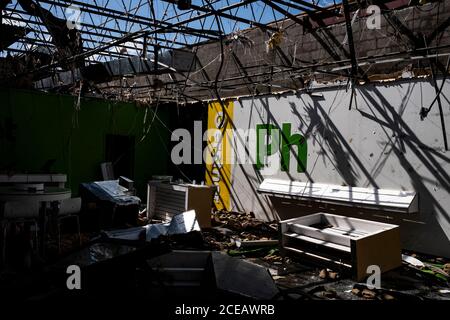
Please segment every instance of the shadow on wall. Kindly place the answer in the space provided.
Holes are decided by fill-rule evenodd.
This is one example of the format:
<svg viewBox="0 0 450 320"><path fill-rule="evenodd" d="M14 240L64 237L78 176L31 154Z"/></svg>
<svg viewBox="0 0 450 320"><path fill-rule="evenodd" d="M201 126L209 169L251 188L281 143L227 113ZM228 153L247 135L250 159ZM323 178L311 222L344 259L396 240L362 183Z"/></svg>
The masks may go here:
<svg viewBox="0 0 450 320"><path fill-rule="evenodd" d="M403 137L403 143L419 158L421 162L428 170L445 191L450 193L450 178L449 173L442 168L442 163L450 164L450 158L446 157L443 153L438 152L421 142L414 132L403 120L393 107L379 91L377 88L371 87L367 92L361 91L362 96L365 98L368 106L376 110L378 114L382 116L382 120L372 119L379 123L385 133L388 140L392 140L391 136L387 130L392 130L394 137ZM392 151L397 157L403 168L410 178L415 190L420 193L421 201L421 212L427 213L438 212L450 223L449 212L439 204L424 183L424 178L416 171L400 146L395 141L391 141ZM382 106L376 103L373 94L382 102ZM437 162L438 157L441 163Z"/></svg>
<svg viewBox="0 0 450 320"><path fill-rule="evenodd" d="M277 215L282 219L326 210L334 213L401 225L403 245L407 248L450 257L450 213L445 204L450 194L450 174L447 169L450 164L450 158L438 149L434 149L424 142L428 135L420 138L411 127L415 122L413 114L417 113L417 122L420 122L419 109L415 109L414 97L422 93L417 86L425 86L431 91L428 81L407 81L400 85L396 84L391 87L368 85L358 89L358 104L361 108L348 111L347 106L333 100L334 108L327 109L329 100L305 99L302 94L290 99L286 95L279 106L271 96L261 97L240 106L248 108L243 114L246 124L239 120L239 129L251 129L257 124L272 125L281 130L284 119L299 125L296 129L310 142L308 169L302 174L283 172L282 176L287 179L327 183L326 176L350 186L402 189L413 189L419 193L421 214L409 215L337 206L316 205L311 203L295 203L288 209L285 201L260 195L256 190L264 178L254 165L236 165L235 170L238 174L238 179L233 175L232 193L234 202L246 209L251 206L259 211L258 216L269 220ZM364 134L365 128L374 128L377 133L376 140L370 139L366 142L358 132L360 128ZM362 152L371 148L372 143L378 155L368 162ZM392 92L396 93L401 88L400 99L390 101L388 97ZM298 159L298 147L290 146L290 155ZM270 103L284 108L289 102L287 112L273 108ZM391 166L395 166L396 176L389 181ZM341 93L345 101L349 99L344 90L336 90ZM347 120L344 112L351 112L351 121ZM433 191L433 185L439 186L440 193ZM244 145L243 137L236 138ZM346 131L348 125L356 127Z"/></svg>
<svg viewBox="0 0 450 320"><path fill-rule="evenodd" d="M352 164L351 158L357 158L353 153L349 152L350 153L344 152L348 145L342 137L327 115L318 103L313 106L309 106L302 100L305 105L305 110L309 117L310 123L306 124L305 120L299 113L295 104L291 102L290 105L292 114L298 117L299 121L306 126L307 126L303 133L307 140L313 139L315 144L326 145L328 148L321 148L320 155L325 164L327 159L334 167L344 180L346 184L351 186L356 185L358 178L357 173Z"/></svg>
<svg viewBox="0 0 450 320"><path fill-rule="evenodd" d="M354 186L360 184L361 179L365 178L372 187L379 188L376 178L383 169L389 156L395 155L404 171L408 176L414 189L420 194L420 214L408 216L401 214L392 215L385 212L379 212L339 206L331 206L295 201L283 201L271 197L274 206L283 219L300 215L324 211L366 218L374 220L402 225L402 236L403 242L419 250L429 251L434 244L436 254L450 255L449 246L441 248L441 244L450 243L445 233L449 233L450 219L449 209L443 207L425 184L426 179L435 179L446 192L450 194L450 176L441 165L450 163L450 158L424 144L402 118L412 89L408 87L408 92L404 97L398 112L376 86L368 86L358 92L373 115L359 111L364 119L378 123L382 129L387 141L386 148L390 145L391 150L385 150L374 168L368 170L319 102L314 101L312 105L307 103L303 100L303 109L310 121L308 125L295 103L290 103L291 112L298 117L299 123L304 124L302 131L305 136L321 146L320 152L324 162L330 162L347 185ZM420 162L431 174L432 178L423 176L415 170L413 165L406 155L406 149L419 158ZM311 176L315 166L309 170Z"/></svg>

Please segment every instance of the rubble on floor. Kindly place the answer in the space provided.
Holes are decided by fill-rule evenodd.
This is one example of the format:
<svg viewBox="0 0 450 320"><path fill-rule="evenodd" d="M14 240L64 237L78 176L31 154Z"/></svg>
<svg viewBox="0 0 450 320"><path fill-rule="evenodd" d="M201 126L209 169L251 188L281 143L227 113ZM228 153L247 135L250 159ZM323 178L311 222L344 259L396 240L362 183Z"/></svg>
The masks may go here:
<svg viewBox="0 0 450 320"><path fill-rule="evenodd" d="M220 211L212 214L212 228L207 230L203 230L203 234L205 241L213 248L217 250L224 250L240 248L247 241L259 241L278 240L278 224L276 221L270 222L264 222L255 218L253 214L249 213L229 212ZM268 245L276 247L278 244ZM254 250L247 250L250 252Z"/></svg>
<svg viewBox="0 0 450 320"><path fill-rule="evenodd" d="M120 239L120 234L139 234L135 229L147 230L163 225L166 231L170 229L170 224L156 224L135 228L105 232L99 239L98 234L82 234L83 249L78 249L76 235L65 235L62 240L62 248L64 253L76 251L60 261L73 261L70 263L82 263L78 257L100 258L87 264L93 275L98 276L97 268L102 272L111 266L112 270L107 272L108 276L113 275L120 283L121 287L144 294L154 294L163 279L148 278L148 269L151 265L144 262L170 251L185 250L194 253L221 251L220 264L237 265L241 261L262 267L268 271L278 291L273 297L274 300L388 300L411 301L434 300L450 300L449 269L450 261L444 258L428 256L404 251L402 267L382 274L381 288L376 289L367 287L365 283L358 283L351 279L341 270L326 269L317 265L312 265L295 257L282 257L278 249L278 222L264 222L257 219L250 213L225 212L221 211L212 215L212 229L186 228L185 232L161 233L160 237ZM203 293L193 287L184 286L179 293L183 291L186 297ZM181 275L177 273L175 279L196 279L194 274L182 269ZM240 277L238 268L232 267L233 276ZM107 278L98 279L97 284L104 285L103 281L108 282ZM102 241L111 241L116 244L104 246ZM27 285L25 280L21 292L26 292ZM226 255L234 257L229 260L223 260ZM114 270L119 270L121 274L119 278ZM132 249L123 251L124 246ZM225 282L224 287L231 283ZM229 292L230 288L221 293Z"/></svg>
<svg viewBox="0 0 450 320"><path fill-rule="evenodd" d="M261 265L269 269L271 275L280 290L281 299L292 300L385 300L408 301L445 300L450 301L450 285L447 283L441 283L434 281L428 281L421 276L404 267L384 273L381 282L381 289L369 289L365 283L358 283L348 277L341 276L339 272L328 269L322 269L318 267L303 264L303 261L289 260L272 263L260 258L252 258L246 259Z"/></svg>
<svg viewBox="0 0 450 320"><path fill-rule="evenodd" d="M444 281L443 275L435 269L433 277L426 269L419 272L413 269L405 262L401 268L393 270L382 275L382 289L369 289L351 279L339 270L324 269L317 266L307 265L302 261L291 258L281 258L276 242L270 242L278 239L278 222L265 222L255 219L253 215L249 213L225 212L221 211L212 216L212 229L201 230L204 243L203 248L227 252L228 254L266 267L280 290L279 299L290 299L323 300L433 300L450 300L448 279ZM428 257L423 261L445 272L449 262L442 258ZM252 246L241 246L247 241L252 241ZM259 242L261 246L255 245Z"/></svg>
<svg viewBox="0 0 450 320"><path fill-rule="evenodd" d="M263 241L262 246L246 247L235 245L239 241L278 240L278 225L276 221L270 223L259 221L250 213L218 212L213 218L213 228L202 232L206 243L217 250L227 251L229 255L237 256L261 265L267 268L281 291L281 296L286 299L305 299L310 300L321 299L334 300L429 300L427 299L450 300L448 272L449 266L449 261L438 257L423 257L417 254L410 254L417 258L422 259L427 266L421 270L412 269L409 264L403 263L402 267L383 274L382 279L382 289L372 290L352 280L338 270L324 269L316 266L306 265L290 258L283 259L280 255L277 244L268 248Z"/></svg>

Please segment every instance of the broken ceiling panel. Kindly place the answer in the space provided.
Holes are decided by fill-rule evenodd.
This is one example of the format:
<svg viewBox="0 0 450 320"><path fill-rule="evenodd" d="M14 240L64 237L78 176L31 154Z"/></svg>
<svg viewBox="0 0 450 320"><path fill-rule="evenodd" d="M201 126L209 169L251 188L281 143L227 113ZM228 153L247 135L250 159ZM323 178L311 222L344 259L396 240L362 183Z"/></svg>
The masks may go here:
<svg viewBox="0 0 450 320"><path fill-rule="evenodd" d="M170 72L175 72L179 73L193 71L196 66L194 53L177 50L168 50L159 55L156 59L153 54L147 56L147 58L137 57L132 57L115 60L103 63L90 65L82 68L58 73L51 77L36 81L35 86L38 89L53 89L58 87L72 85L78 81L83 80L92 81L98 83L107 82L127 76L158 74Z"/></svg>

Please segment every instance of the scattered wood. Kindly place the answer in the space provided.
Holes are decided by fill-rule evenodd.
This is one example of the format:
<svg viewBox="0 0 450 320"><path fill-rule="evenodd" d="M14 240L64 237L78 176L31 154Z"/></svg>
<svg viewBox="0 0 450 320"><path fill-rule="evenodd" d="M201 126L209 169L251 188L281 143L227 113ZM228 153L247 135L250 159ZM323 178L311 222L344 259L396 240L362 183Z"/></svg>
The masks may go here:
<svg viewBox="0 0 450 320"><path fill-rule="evenodd" d="M241 246L242 248L253 247L259 247L276 246L280 243L279 242L278 240L249 240L247 241L243 241L241 242Z"/></svg>

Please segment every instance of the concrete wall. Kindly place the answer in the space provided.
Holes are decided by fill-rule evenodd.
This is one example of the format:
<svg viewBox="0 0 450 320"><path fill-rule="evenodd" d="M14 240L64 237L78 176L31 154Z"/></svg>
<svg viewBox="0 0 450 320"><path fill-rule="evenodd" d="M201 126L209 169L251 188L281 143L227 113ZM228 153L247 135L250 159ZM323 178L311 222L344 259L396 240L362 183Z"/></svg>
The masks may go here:
<svg viewBox="0 0 450 320"><path fill-rule="evenodd" d="M278 172L275 177L286 179L343 185L417 191L420 197L420 214L390 214L333 207L322 207L311 204L291 204L256 194L256 189L263 178L253 164L234 165L232 188L233 209L252 211L260 218L268 219L279 218L283 219L323 210L336 211L340 214L347 214L401 225L402 239L405 248L446 256L450 256L450 152L444 150L443 136L438 105L434 106L427 118L421 121L419 113L422 107L428 108L435 96L435 89L428 80L415 80L382 85L369 85L357 88L357 106L349 110L350 93L343 88L325 88L315 92L314 96L307 94L273 96L239 99L234 106L234 124L237 129L255 129L257 124L271 123L280 128L283 123L291 123L293 132L298 132L306 138L308 146L308 160L306 172L298 174L293 153L289 172ZM448 140L450 140L450 81L446 82L442 96Z"/></svg>
<svg viewBox="0 0 450 320"><path fill-rule="evenodd" d="M162 174L166 172L170 156L167 152L159 152L168 148L170 137L169 133L158 121L154 121L152 128L142 141L145 132L152 118L150 111L144 126L145 109L130 103L117 103L94 99L82 99L78 113L74 109L76 98L65 95L49 94L30 91L2 89L0 93L0 170L6 173L17 172L38 172L48 160L55 159L52 172L68 174L69 182L68 184L76 195L80 183L101 179L100 163L105 161L105 138L107 134L133 136L136 143L132 151L134 155L134 178L140 195L146 195L146 183L153 174ZM160 107L158 114L162 121L168 121L169 112L165 109Z"/></svg>

